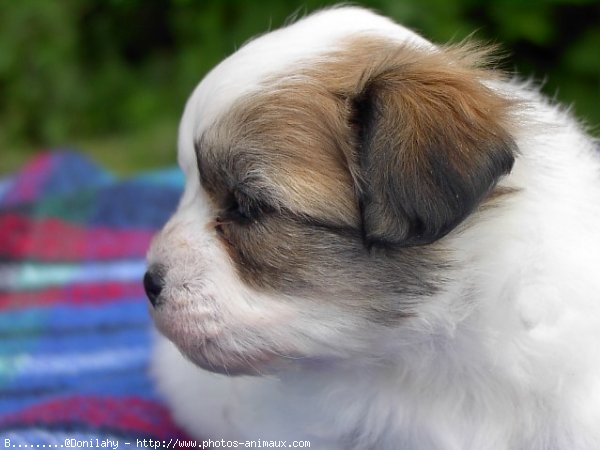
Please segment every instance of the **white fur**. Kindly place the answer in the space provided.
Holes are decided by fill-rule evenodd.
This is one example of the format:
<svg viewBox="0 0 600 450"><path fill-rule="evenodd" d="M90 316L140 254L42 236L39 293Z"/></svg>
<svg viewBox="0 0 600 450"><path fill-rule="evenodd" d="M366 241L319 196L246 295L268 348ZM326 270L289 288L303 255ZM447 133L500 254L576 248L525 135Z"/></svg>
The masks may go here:
<svg viewBox="0 0 600 450"><path fill-rule="evenodd" d="M474 213L460 229L444 238L460 269L440 298L424 303L419 315L398 328L370 327L354 318L352 312L324 304L308 310L300 299L271 297L254 291L239 279L229 259L206 225L213 219L199 184L193 142L242 95L257 88L265 77L291 68L334 48L339 39L360 31L432 47L420 37L382 17L359 8L346 7L317 13L288 27L253 40L214 69L195 90L188 103L180 126L179 159L187 184L178 211L154 243L149 255L150 263L159 260L178 267L168 275L186 280L186 288L168 294L178 304L169 319L182 322L172 333L189 338L212 333L221 339L220 357L227 359L228 349L250 350L267 344L292 360L289 369L261 377L230 377L207 372L187 361L167 339L158 337L153 371L178 423L198 438L310 440L314 449L600 449L600 163L593 144L569 114L550 104L531 87L515 82L497 84L495 88L527 102L514 132L520 153L512 172L500 184L521 190L498 207ZM311 365L293 365L294 351L317 356ZM176 318L176 312L187 311L188 319Z"/></svg>

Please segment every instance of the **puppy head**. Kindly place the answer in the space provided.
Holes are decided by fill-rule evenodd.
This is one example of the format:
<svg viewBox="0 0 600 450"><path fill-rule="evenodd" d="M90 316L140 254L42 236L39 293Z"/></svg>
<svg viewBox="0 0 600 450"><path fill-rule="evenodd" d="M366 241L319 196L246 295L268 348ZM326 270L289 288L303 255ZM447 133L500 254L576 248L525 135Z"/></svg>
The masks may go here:
<svg viewBox="0 0 600 450"><path fill-rule="evenodd" d="M158 327L189 358L204 368L225 373L261 373L286 363L378 354L372 343L391 328L409 327L412 320L428 320L425 306L440 301L453 268L448 240L465 218L486 199L500 177L511 170L515 148L508 131L510 103L485 85L494 76L476 65L481 55L466 48L438 49L407 30L369 12L355 8L327 10L253 41L223 62L206 77L189 100L180 128L179 159L186 176L186 188L177 212L154 241L149 253L149 270L145 280L153 305L152 314Z"/></svg>

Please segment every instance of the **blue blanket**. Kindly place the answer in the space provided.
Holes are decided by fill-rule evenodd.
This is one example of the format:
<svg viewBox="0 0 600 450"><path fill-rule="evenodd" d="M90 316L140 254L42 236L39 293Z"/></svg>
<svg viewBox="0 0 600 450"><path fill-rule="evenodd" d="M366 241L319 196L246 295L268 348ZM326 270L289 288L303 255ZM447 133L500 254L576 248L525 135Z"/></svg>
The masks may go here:
<svg viewBox="0 0 600 450"><path fill-rule="evenodd" d="M153 331L141 282L145 268L144 257L152 234L160 228L175 209L184 181L176 169L154 172L128 179L117 179L77 153L58 152L39 155L17 173L0 181L0 438L0 446L64 446L65 439L100 443L107 439L120 440L119 448L135 447L136 439L167 440L186 437L174 424L154 388L147 370Z"/></svg>

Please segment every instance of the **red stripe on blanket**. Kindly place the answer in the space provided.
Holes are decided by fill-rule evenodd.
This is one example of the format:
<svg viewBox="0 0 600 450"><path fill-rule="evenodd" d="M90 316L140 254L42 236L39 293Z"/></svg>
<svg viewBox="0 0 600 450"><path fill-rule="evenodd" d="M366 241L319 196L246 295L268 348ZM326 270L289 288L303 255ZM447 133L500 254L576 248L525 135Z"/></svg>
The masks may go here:
<svg viewBox="0 0 600 450"><path fill-rule="evenodd" d="M18 259L32 259L44 261L64 261L140 257L144 256L154 232L149 230L117 230L105 227L89 228L84 228L53 218L44 218L32 219L22 215L12 213L0 215L0 256Z"/></svg>
<svg viewBox="0 0 600 450"><path fill-rule="evenodd" d="M87 284L78 284L56 287L33 291L0 292L0 309L11 309L32 307L56 304L90 305L103 304L125 300L144 297L144 293L141 281L133 283L106 282Z"/></svg>
<svg viewBox="0 0 600 450"><path fill-rule="evenodd" d="M175 425L165 407L155 402L135 397L125 397L121 398L103 397L74 396L40 403L4 417L0 419L0 428L14 425L59 426L63 424L71 429L78 424L89 426L107 431L120 432L131 434L137 433L153 437L157 439L186 438L185 434Z"/></svg>

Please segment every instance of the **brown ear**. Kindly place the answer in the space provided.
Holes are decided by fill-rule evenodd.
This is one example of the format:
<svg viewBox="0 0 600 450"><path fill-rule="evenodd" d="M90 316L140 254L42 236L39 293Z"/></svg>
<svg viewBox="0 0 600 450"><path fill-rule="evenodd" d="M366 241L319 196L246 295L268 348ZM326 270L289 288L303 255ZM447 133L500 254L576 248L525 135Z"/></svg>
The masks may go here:
<svg viewBox="0 0 600 450"><path fill-rule="evenodd" d="M353 127L357 130L361 204L364 238L369 245L392 244L406 246L430 243L444 236L458 225L480 202L493 187L499 178L511 170L516 150L514 142L506 129L509 102L481 83L480 78L489 75L484 71L463 66L464 62L445 53L423 56L403 49L366 76L358 94L353 100Z"/></svg>

